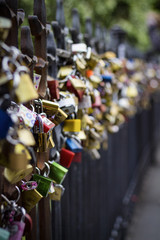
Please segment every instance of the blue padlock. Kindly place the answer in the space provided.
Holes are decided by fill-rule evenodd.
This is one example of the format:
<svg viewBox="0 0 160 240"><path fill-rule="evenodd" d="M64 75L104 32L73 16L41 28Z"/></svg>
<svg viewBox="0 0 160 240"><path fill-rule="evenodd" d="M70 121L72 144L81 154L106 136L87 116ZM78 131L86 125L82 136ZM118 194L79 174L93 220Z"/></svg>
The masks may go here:
<svg viewBox="0 0 160 240"><path fill-rule="evenodd" d="M105 82L110 82L111 84L112 80L112 75L101 75L102 80Z"/></svg>
<svg viewBox="0 0 160 240"><path fill-rule="evenodd" d="M7 133L9 129L9 126L10 128L13 124L11 117L4 111L1 109L0 110L0 124L1 122L0 127L0 139L4 139L7 135Z"/></svg>
<svg viewBox="0 0 160 240"><path fill-rule="evenodd" d="M67 138L66 143L66 147L73 152L78 153L78 152L82 152L83 148L79 142L73 138Z"/></svg>

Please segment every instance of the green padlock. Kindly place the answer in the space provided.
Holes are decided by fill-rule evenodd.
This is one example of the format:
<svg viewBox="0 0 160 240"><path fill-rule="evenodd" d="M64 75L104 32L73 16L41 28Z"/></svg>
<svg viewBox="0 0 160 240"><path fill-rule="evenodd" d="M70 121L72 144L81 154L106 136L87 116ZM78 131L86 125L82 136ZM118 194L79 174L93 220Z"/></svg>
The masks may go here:
<svg viewBox="0 0 160 240"><path fill-rule="evenodd" d="M48 175L44 176L40 175L40 171L37 167L36 169L37 169L39 174L34 174L33 177L33 181L35 181L39 184L38 185L36 189L43 197L47 197L49 191L51 186L52 181L49 177L48 179ZM49 175L49 172L48 173Z"/></svg>
<svg viewBox="0 0 160 240"><path fill-rule="evenodd" d="M49 177L58 184L61 184L63 181L68 171L69 170L65 168L59 164L55 162L52 162L50 166L50 170Z"/></svg>

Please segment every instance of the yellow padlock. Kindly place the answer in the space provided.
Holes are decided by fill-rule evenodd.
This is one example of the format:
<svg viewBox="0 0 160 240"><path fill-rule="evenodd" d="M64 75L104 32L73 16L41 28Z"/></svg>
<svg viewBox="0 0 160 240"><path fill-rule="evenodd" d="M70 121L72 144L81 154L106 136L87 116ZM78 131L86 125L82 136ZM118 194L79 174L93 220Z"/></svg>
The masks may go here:
<svg viewBox="0 0 160 240"><path fill-rule="evenodd" d="M22 205L26 210L29 213L36 205L43 197L36 189L31 189L33 190L23 191L21 195L22 195Z"/></svg>
<svg viewBox="0 0 160 240"><path fill-rule="evenodd" d="M72 70L73 72L72 66L63 66L61 67L60 68L60 69L58 73L58 78L64 79L62 78L64 78L70 74L71 74Z"/></svg>
<svg viewBox="0 0 160 240"><path fill-rule="evenodd" d="M58 108L58 110L55 115L54 118L51 119L51 121L57 125L64 121L68 116L62 109Z"/></svg>
<svg viewBox="0 0 160 240"><path fill-rule="evenodd" d="M42 102L43 109L46 114L52 116L57 113L59 107L58 103L52 102L53 101L44 100L44 99L40 102Z"/></svg>
<svg viewBox="0 0 160 240"><path fill-rule="evenodd" d="M72 77L69 78L69 79L74 88L80 90L85 90L86 88L86 86L84 82L80 79Z"/></svg>
<svg viewBox="0 0 160 240"><path fill-rule="evenodd" d="M63 186L59 184L55 184L54 186L54 190L56 190L52 193L49 193L49 195L50 199L56 201L60 201L61 199L61 197L64 191L64 187Z"/></svg>
<svg viewBox="0 0 160 240"><path fill-rule="evenodd" d="M5 168L4 171L4 177L12 184L16 183L23 179L27 176L32 173L33 169L32 165L28 164L26 168L18 171L12 171L11 169Z"/></svg>
<svg viewBox="0 0 160 240"><path fill-rule="evenodd" d="M19 129L17 132L20 142L22 142L24 145L29 146L34 146L35 144L35 140L33 136L33 135L30 130L23 128L24 129Z"/></svg>
<svg viewBox="0 0 160 240"><path fill-rule="evenodd" d="M38 98L38 94L35 89L30 77L29 74L25 73L24 73L20 75L20 82L18 86L15 91L15 92L17 99L18 103L24 103L34 99Z"/></svg>
<svg viewBox="0 0 160 240"><path fill-rule="evenodd" d="M81 120L79 119L68 119L64 121L64 125L63 130L65 132L80 132L81 128Z"/></svg>

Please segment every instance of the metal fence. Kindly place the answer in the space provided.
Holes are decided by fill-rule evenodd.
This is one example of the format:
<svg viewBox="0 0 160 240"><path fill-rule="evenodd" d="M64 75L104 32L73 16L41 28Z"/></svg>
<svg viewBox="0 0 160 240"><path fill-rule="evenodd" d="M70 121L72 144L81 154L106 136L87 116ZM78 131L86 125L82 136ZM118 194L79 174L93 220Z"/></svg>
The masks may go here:
<svg viewBox="0 0 160 240"><path fill-rule="evenodd" d="M31 232L26 235L26 240L83 240L91 240L124 239L126 229L130 219L136 198L137 189L146 167L150 162L154 160L154 155L159 140L160 122L160 98L157 94L152 97L150 109L139 112L133 117L128 120L121 128L119 132L114 134L109 134L108 145L108 150L100 149L101 159L97 160L93 160L86 152L83 152L82 163L73 162L67 175L64 181L65 192L60 202L52 201L47 198L42 199L38 205L30 212L33 222L33 228ZM37 43L36 48L36 55L46 60L47 52L45 44L46 36L44 32L40 37L35 34ZM12 36L10 45L17 45L18 34L17 30L17 26L13 25ZM42 23L45 25L45 17L41 3L40 9L34 9ZM1 191L6 192L10 190L8 185L2 181L2 174L0 183ZM39 160L47 158L47 153L40 155ZM13 11L12 1L7 0L7 3ZM45 67L42 72L42 79L46 74L47 68ZM51 75L57 74L55 70L56 64L51 71ZM22 33L22 41L26 40L23 35L24 27ZM31 25L34 18L29 17ZM44 85L41 86L43 96ZM38 1L35 1L35 5L39 6ZM33 65L30 69L33 74ZM24 50L22 42L21 44L22 50ZM33 50L30 57L33 58ZM64 44L62 40L60 47ZM4 168L0 167L2 173ZM87 37L87 41L92 40ZM33 47L30 41L30 47ZM51 64L55 64L54 60Z"/></svg>

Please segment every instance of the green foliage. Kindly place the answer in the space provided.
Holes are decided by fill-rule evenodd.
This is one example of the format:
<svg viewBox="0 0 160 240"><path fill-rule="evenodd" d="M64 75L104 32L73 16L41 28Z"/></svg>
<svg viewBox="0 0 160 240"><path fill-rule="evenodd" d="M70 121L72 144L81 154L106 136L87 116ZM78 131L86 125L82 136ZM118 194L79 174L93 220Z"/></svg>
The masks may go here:
<svg viewBox="0 0 160 240"><path fill-rule="evenodd" d="M71 13L72 8L77 8L79 12L80 16L81 24L82 28L82 32L84 31L84 27L85 19L89 17L91 18L94 26L97 21L103 26L110 28L115 24L120 25L128 34L128 39L134 44L142 49L145 49L149 47L149 40L147 32L146 20L146 16L149 11L153 9L160 10L160 5L159 0L108 0L104 1L90 0L83 0L79 1L75 0L64 0L64 7L66 24L69 28L72 24ZM49 21L55 20L56 6L56 0L46 0L47 18L48 22ZM33 5L33 1L25 0L19 0L19 8L25 9L26 15L32 14ZM25 24L28 22L25 20Z"/></svg>

